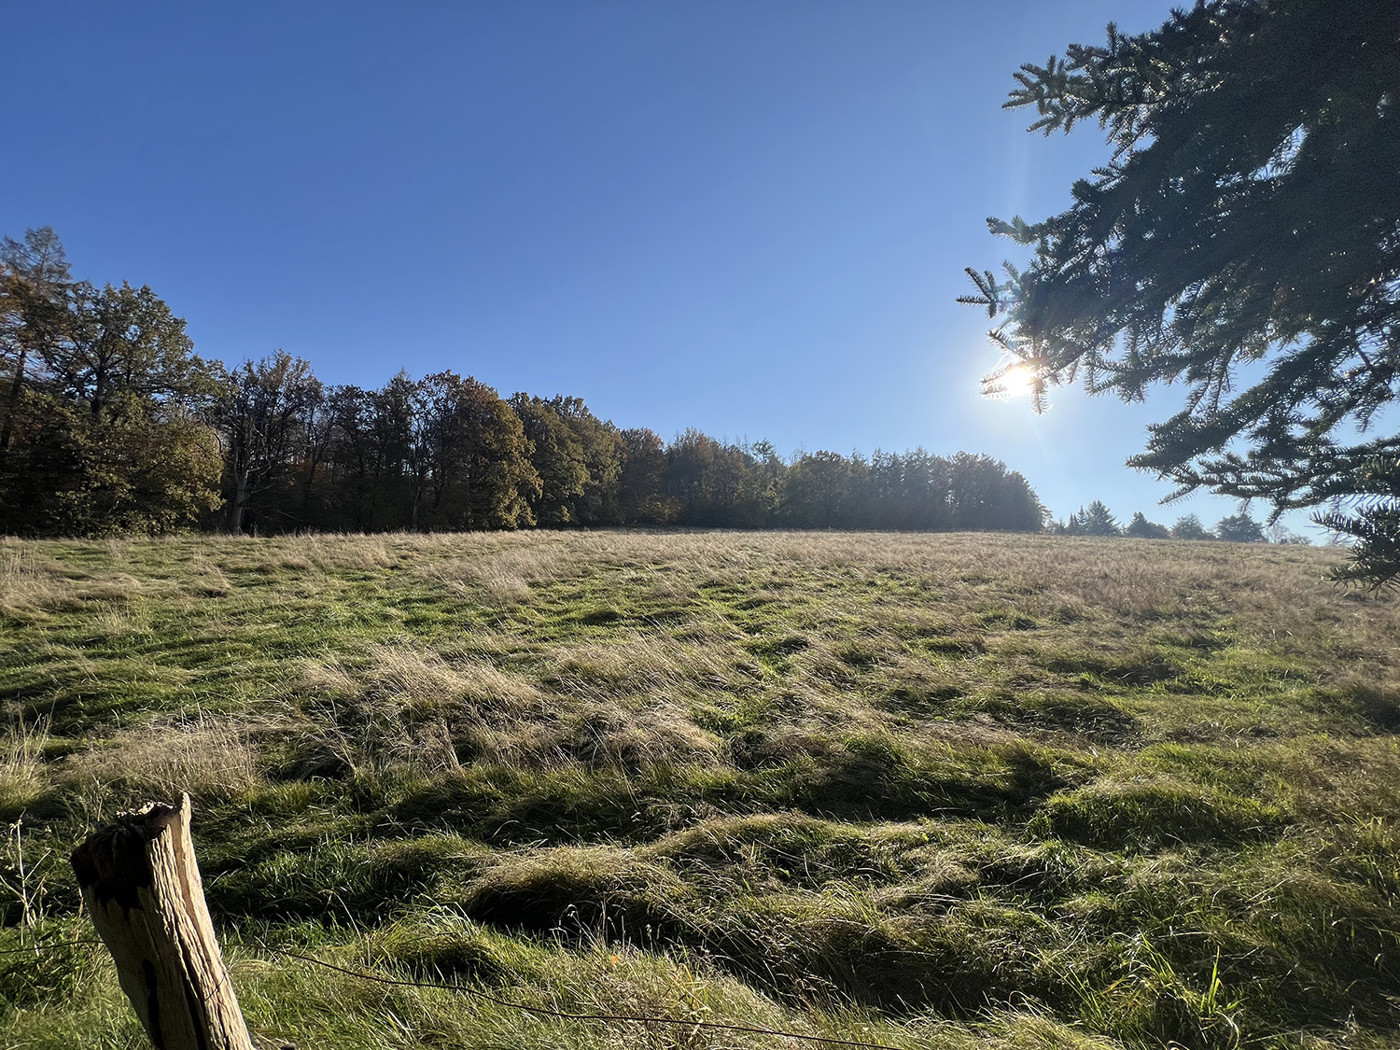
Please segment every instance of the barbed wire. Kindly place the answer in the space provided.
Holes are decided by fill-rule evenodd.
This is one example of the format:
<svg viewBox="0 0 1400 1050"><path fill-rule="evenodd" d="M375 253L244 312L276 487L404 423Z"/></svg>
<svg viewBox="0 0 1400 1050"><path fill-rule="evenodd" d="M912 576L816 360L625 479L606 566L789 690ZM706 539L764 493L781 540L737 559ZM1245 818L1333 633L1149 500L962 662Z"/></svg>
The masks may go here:
<svg viewBox="0 0 1400 1050"><path fill-rule="evenodd" d="M774 1036L829 1045L869 1048L873 1050L896 1050L886 1044L798 1033L771 1028L710 1021L671 1018L648 1015L573 1012L525 1004L455 983L384 977L345 967L293 951L255 942L263 950L302 961L360 979L386 985L445 990L467 995L509 1008L538 1015L573 1020L662 1024L679 1027L715 1030Z"/></svg>
<svg viewBox="0 0 1400 1050"><path fill-rule="evenodd" d="M6 949L0 949L0 955L5 955L23 953L30 953L60 946L93 946L102 944L101 940L93 939L65 940L47 942Z"/></svg>
<svg viewBox="0 0 1400 1050"><path fill-rule="evenodd" d="M794 1032L761 1026L636 1014L575 1012L527 1004L501 997L457 983L388 977L342 966L298 952L257 941L250 941L251 946L266 953L297 960L361 980L391 986L448 991L473 997L504 1007L527 1013L567 1020L669 1025L675 1027L733 1032L786 1038L824 1045L864 1048L868 1050L897 1050L887 1044ZM0 950L0 955L41 951L61 947L94 946L104 943L96 939L54 941Z"/></svg>

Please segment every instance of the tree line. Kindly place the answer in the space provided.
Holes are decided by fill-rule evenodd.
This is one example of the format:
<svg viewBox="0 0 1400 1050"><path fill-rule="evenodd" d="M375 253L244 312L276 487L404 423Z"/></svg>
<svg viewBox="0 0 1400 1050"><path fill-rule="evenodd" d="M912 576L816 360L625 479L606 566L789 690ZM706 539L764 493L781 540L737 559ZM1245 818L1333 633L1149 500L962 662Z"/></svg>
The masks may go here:
<svg viewBox="0 0 1400 1050"><path fill-rule="evenodd" d="M1135 513L1127 525L1122 525L1102 501L1095 500L1062 521L1051 521L1047 528L1053 534L1077 536L1122 537L1148 539L1215 540L1230 542L1271 542L1283 544L1308 544L1310 540L1277 523L1266 527L1244 511L1223 517L1212 530L1206 528L1198 516L1193 513L1182 516L1170 527L1150 520L1140 511Z"/></svg>
<svg viewBox="0 0 1400 1050"><path fill-rule="evenodd" d="M417 378L401 372L376 389L322 383L308 362L281 351L231 367L198 357L181 319L148 287L102 287L73 278L59 237L44 227L0 242L0 532L27 535L89 535L155 532L197 525L237 532L504 529L537 526L665 525L936 530L1040 530L1047 514L1025 478L991 457L961 452L947 458L922 450L849 456L823 451L781 459L770 443L724 443L692 428L668 442L647 428L623 429L595 416L579 397L505 397L472 377L445 370Z"/></svg>

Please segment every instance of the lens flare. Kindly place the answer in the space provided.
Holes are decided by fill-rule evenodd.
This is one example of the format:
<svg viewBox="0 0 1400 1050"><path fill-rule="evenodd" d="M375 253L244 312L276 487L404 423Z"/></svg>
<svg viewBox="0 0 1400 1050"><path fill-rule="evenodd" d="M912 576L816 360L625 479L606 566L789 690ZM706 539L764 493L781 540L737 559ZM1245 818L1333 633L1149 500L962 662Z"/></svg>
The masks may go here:
<svg viewBox="0 0 1400 1050"><path fill-rule="evenodd" d="M1027 365L1018 364L1007 368L987 389L988 396L1001 400L1024 399L1030 396L1034 388L1034 374Z"/></svg>

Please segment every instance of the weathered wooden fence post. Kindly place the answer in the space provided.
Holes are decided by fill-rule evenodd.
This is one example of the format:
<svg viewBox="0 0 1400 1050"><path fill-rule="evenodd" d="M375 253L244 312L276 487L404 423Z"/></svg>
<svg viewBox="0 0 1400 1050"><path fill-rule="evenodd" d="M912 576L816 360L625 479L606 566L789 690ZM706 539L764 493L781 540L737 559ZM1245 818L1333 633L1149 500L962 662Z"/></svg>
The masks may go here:
<svg viewBox="0 0 1400 1050"><path fill-rule="evenodd" d="M204 897L189 830L190 800L185 794L179 807L153 803L94 831L73 853L71 861L94 926L114 958L122 987L157 1050L254 1050L215 936Z"/></svg>

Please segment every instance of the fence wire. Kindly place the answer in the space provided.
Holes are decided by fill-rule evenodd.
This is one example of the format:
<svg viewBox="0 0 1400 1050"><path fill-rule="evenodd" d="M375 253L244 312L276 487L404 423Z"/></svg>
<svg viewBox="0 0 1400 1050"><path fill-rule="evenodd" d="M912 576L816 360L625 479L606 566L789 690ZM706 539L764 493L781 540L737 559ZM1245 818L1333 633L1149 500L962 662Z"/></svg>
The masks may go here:
<svg viewBox="0 0 1400 1050"><path fill-rule="evenodd" d="M251 942L253 947L268 954L297 960L360 980L390 986L450 991L489 1002L506 1008L536 1015L566 1020L664 1025L694 1030L699 1029L761 1035L798 1040L821 1045L867 1048L871 1050L897 1050L886 1044L793 1032L761 1026L621 1013L594 1013L565 1011L513 1001L457 983L388 977L342 966L312 956L260 942ZM0 950L0 955L31 953L62 947L97 946L103 943L96 939L56 941Z"/></svg>

